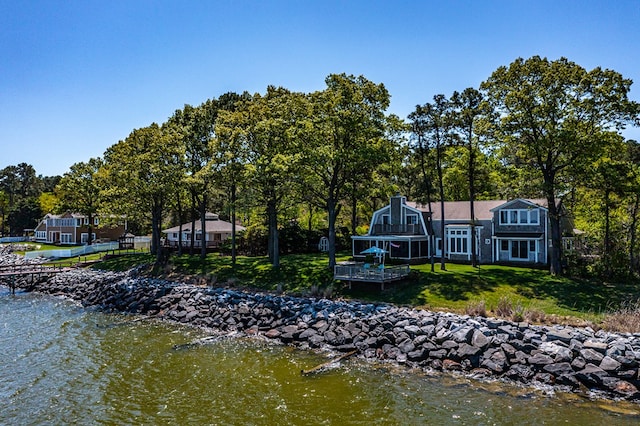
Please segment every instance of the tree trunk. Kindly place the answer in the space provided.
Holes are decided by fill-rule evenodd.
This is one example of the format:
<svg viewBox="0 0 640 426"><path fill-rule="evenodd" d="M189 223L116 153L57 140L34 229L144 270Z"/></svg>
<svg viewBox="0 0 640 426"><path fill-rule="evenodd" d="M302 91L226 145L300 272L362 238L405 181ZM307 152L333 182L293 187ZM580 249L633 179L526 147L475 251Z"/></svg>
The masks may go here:
<svg viewBox="0 0 640 426"><path fill-rule="evenodd" d="M268 243L269 258L272 264L273 269L279 269L279 246L277 215L276 202L273 198L267 202L267 209L269 229L269 245Z"/></svg>
<svg viewBox="0 0 640 426"><path fill-rule="evenodd" d="M236 250L236 186L234 182L231 186L231 220L232 224L231 243L231 249L232 265L235 266L236 264L237 251Z"/></svg>
<svg viewBox="0 0 640 426"><path fill-rule="evenodd" d="M447 249L447 239L445 233L446 229L445 224L444 189L442 167L441 149L441 145L440 144L436 147L438 182L440 199L441 217L441 237L442 245L440 265L441 270L446 270L445 258L445 254Z"/></svg>
<svg viewBox="0 0 640 426"><path fill-rule="evenodd" d="M351 235L356 235L357 221L357 198L355 189L354 187L353 192L351 198L352 209L351 216Z"/></svg>
<svg viewBox="0 0 640 426"><path fill-rule="evenodd" d="M470 212L471 234L471 261L472 267L477 267L477 253L476 242L475 219L474 203L475 193L475 154L471 140L472 135L468 135L469 139L469 166L468 164L469 179Z"/></svg>
<svg viewBox="0 0 640 426"><path fill-rule="evenodd" d="M199 208L200 212L201 234L201 239L200 258L205 259L207 255L206 229L206 219L207 197L203 192L201 202Z"/></svg>
<svg viewBox="0 0 640 426"><path fill-rule="evenodd" d="M629 232L629 271L633 273L634 272L638 272L638 261L636 260L635 249L637 237L637 232L638 216L640 208L640 193L636 193L635 196L634 203L631 210L631 224Z"/></svg>
<svg viewBox="0 0 640 426"><path fill-rule="evenodd" d="M604 208L605 220L603 256L604 262L605 272L606 276L611 274L611 260L612 248L610 230L610 191L605 189L604 194Z"/></svg>
<svg viewBox="0 0 640 426"><path fill-rule="evenodd" d="M560 227L560 215L559 210L555 203L555 196L547 196L550 231L551 235L551 243L552 243L549 262L550 272L553 275L562 275L563 271L562 262L562 235Z"/></svg>
<svg viewBox="0 0 640 426"><path fill-rule="evenodd" d="M162 251L160 243L161 226L162 216L162 203L157 200L153 202L152 213L152 238L151 251L156 257L156 265L160 265L162 262Z"/></svg>
<svg viewBox="0 0 640 426"><path fill-rule="evenodd" d="M329 251L329 268L333 271L336 264L336 237L335 226L337 214L336 213L336 202L331 198L327 201L328 223L328 229Z"/></svg>
<svg viewBox="0 0 640 426"><path fill-rule="evenodd" d="M178 244L177 251L178 255L182 255L182 251L183 249L182 245L183 241L183 209L181 197L179 193L177 194L176 195L177 199L178 215L179 227L178 240Z"/></svg>
<svg viewBox="0 0 640 426"><path fill-rule="evenodd" d="M195 235L196 213L196 207L198 204L197 195L193 192L192 192L191 219L190 242L190 247L189 252L192 257L195 251Z"/></svg>

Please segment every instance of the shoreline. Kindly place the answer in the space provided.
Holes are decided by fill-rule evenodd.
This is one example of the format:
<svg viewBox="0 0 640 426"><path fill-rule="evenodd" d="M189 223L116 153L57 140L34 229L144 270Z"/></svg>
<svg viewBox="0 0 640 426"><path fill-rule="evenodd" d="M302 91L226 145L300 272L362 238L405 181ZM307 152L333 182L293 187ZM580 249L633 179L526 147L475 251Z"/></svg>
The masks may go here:
<svg viewBox="0 0 640 426"><path fill-rule="evenodd" d="M324 349L344 354L354 351L359 358L393 363L409 369L450 372L478 379L495 379L528 386L549 387L556 390L586 395L594 393L607 398L640 402L640 335L613 333L569 326L540 326L497 319L427 311L389 305L286 296L183 284L176 282L140 276L136 269L123 273L78 269L48 277L25 277L14 281L17 288L72 299L87 307L98 307L107 312L129 313L201 327L212 333L256 336L305 349L317 350Z"/></svg>

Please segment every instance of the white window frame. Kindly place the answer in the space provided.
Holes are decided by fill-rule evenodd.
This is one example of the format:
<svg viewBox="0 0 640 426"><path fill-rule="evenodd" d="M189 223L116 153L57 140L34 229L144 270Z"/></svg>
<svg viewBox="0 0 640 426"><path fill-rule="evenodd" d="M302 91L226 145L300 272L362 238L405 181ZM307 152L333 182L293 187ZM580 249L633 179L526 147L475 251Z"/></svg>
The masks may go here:
<svg viewBox="0 0 640 426"><path fill-rule="evenodd" d="M406 217L406 224L409 225L416 225L419 223L418 216L417 214L407 214Z"/></svg>
<svg viewBox="0 0 640 426"><path fill-rule="evenodd" d="M94 217L94 224L95 226L99 225L99 219L98 217Z"/></svg>
<svg viewBox="0 0 640 426"><path fill-rule="evenodd" d="M88 233L81 233L81 243L83 244L88 242ZM95 241L96 239L96 234L94 233L92 233L92 241Z"/></svg>
<svg viewBox="0 0 640 426"><path fill-rule="evenodd" d="M70 233L60 233L60 243L63 244L71 244L73 243L72 238L73 235Z"/></svg>
<svg viewBox="0 0 640 426"><path fill-rule="evenodd" d="M503 209L499 211L499 225L540 225L540 213L539 209Z"/></svg>
<svg viewBox="0 0 640 426"><path fill-rule="evenodd" d="M452 226L450 225L445 228L445 232L447 240L447 251L449 255L462 255L471 256L471 225L459 226Z"/></svg>

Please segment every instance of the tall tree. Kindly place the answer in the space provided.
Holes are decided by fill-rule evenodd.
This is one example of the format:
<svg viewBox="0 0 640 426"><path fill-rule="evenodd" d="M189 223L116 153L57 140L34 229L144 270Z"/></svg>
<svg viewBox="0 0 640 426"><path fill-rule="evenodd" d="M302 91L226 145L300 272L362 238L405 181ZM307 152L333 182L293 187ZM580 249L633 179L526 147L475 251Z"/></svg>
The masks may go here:
<svg viewBox="0 0 640 426"><path fill-rule="evenodd" d="M452 106L451 102L442 94L434 95L433 103L427 103L422 106L418 105L412 115L414 121L419 121L424 137L424 142L428 144L429 148L432 148L434 153L441 213L441 227L440 231L442 240L442 244L440 260L440 270L446 270L445 255L447 251L447 243L445 221L445 197L443 173L443 166L445 154L445 150L450 141L452 124L451 116Z"/></svg>
<svg viewBox="0 0 640 426"><path fill-rule="evenodd" d="M100 174L100 180L107 203L104 210L116 214L120 214L140 220L145 219L151 221L152 235L151 251L156 255L156 263L160 264L162 260L162 253L160 240L162 220L168 204L168 198L175 194L175 187L180 184L183 175L182 168L184 152L179 136L171 125L159 126L154 123L147 127L135 130L124 140L108 148L104 156L105 165Z"/></svg>
<svg viewBox="0 0 640 426"><path fill-rule="evenodd" d="M477 255L475 223L476 220L474 203L476 195L476 169L477 167L476 158L479 147L478 122L484 114L483 106L484 108L483 96L481 92L473 88L468 88L461 92L454 92L451 98L453 109L453 126L457 134L457 141L467 148L468 152L468 163L467 167L469 195L471 234L471 262L473 267L477 266Z"/></svg>
<svg viewBox="0 0 640 426"><path fill-rule="evenodd" d="M498 68L481 86L497 114L495 130L499 143L508 146L513 156L511 160L536 170L542 177L542 189L548 204L552 248L550 262L550 273L562 274L562 237L560 225L563 194L567 193L571 180L583 173L585 169L599 154L602 148L602 139L595 137L603 131L620 128L637 110L637 105L628 99L631 80L625 79L617 72L598 68L588 71L565 58L552 61L535 56L526 60L519 58L508 66Z"/></svg>
<svg viewBox="0 0 640 426"><path fill-rule="evenodd" d="M388 117L384 114L390 103L390 96L384 85L371 82L364 77L342 74L331 74L326 79L326 89L310 95L313 106L313 113L308 121L307 137L302 151L303 155L305 188L316 206L328 213L329 267L333 269L336 262L336 222L348 185L358 173L362 179L370 179L375 165L383 163L388 157L388 143L384 141Z"/></svg>
<svg viewBox="0 0 640 426"><path fill-rule="evenodd" d="M99 158L92 158L85 162L81 162L74 164L70 167L70 171L64 174L57 187L57 191L63 209L68 209L86 216L88 220L88 245L92 245L92 238L94 219L98 211L100 204L100 188L97 175L104 162Z"/></svg>
<svg viewBox="0 0 640 426"><path fill-rule="evenodd" d="M264 96L255 94L250 102L245 102L236 112L220 116L225 119L219 123L221 135L225 136L229 155L239 154L243 156L228 164L231 172L245 170L245 184L251 187L260 203L265 206L268 228L268 253L273 268L278 269L280 264L279 249L279 226L278 219L283 200L291 194L292 182L298 162L297 150L298 130L307 118L306 101L303 94L290 92L286 89L269 86Z"/></svg>
<svg viewBox="0 0 640 426"><path fill-rule="evenodd" d="M231 222L232 226L231 239L231 249L232 265L236 265L237 257L237 234L236 230L237 214L237 192L243 181L247 165L248 149L242 125L245 118L242 112L237 111L246 109L246 103L251 101L251 95L245 91L242 95L230 92L220 97L220 104L222 108L217 117L214 144L214 158L212 166L219 175L221 184L226 187L230 198Z"/></svg>
<svg viewBox="0 0 640 426"><path fill-rule="evenodd" d="M211 143L214 133L215 122L218 111L218 99L209 99L197 107L185 105L183 109L175 111L174 115L168 119L168 123L179 128L185 150L184 164L186 173L184 181L190 192L193 205L197 207L202 229L202 239L200 249L201 258L206 257L206 238L205 234L206 224L206 214L212 182L210 163L214 156ZM195 215L192 215L191 246L192 250L195 243Z"/></svg>

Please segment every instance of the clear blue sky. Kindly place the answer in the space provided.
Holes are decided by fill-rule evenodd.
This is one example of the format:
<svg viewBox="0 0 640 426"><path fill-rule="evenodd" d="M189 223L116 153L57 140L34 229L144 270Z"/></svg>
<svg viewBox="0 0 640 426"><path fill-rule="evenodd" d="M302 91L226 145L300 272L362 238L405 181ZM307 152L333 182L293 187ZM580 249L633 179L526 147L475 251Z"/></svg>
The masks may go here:
<svg viewBox="0 0 640 426"><path fill-rule="evenodd" d="M563 56L590 70L597 66L612 69L635 81L630 98L640 101L640 0L574 1L570 0L366 1L245 1L241 0L209 1L78 0L64 1L0 0L0 168L24 162L34 165L37 173L45 176L65 174L73 163L104 155L105 149L125 138L133 129L164 121L185 104L195 105L229 91L263 92L269 84L307 92L324 89L324 78L331 73L362 75L375 82L383 82L393 97L389 111L405 118L415 106L431 100L434 95L477 86L498 67L536 54L553 60ZM627 131L626 136L640 140L640 130Z"/></svg>

